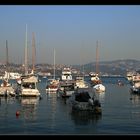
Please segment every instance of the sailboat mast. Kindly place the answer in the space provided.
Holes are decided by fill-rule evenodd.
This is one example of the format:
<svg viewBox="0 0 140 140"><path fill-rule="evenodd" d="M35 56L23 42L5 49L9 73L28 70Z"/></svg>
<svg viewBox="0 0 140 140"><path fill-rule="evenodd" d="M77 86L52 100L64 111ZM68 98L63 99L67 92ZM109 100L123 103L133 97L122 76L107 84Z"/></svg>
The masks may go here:
<svg viewBox="0 0 140 140"><path fill-rule="evenodd" d="M82 75L84 78L84 64L81 63L81 69ZM84 58L83 60L84 54L82 50L81 48L81 62L83 62ZM84 48L84 42L82 42L82 48Z"/></svg>
<svg viewBox="0 0 140 140"><path fill-rule="evenodd" d="M54 49L54 80L55 78L55 47Z"/></svg>
<svg viewBox="0 0 140 140"><path fill-rule="evenodd" d="M6 39L6 65L7 67L9 63L8 60L8 41Z"/></svg>
<svg viewBox="0 0 140 140"><path fill-rule="evenodd" d="M99 72L98 62L99 58L98 53L98 42L97 40L96 53L96 74L100 73Z"/></svg>
<svg viewBox="0 0 140 140"><path fill-rule="evenodd" d="M28 58L28 54L27 41L27 23L26 26L26 32L25 45L25 74L28 74L28 61L26 60L28 60L27 56Z"/></svg>
<svg viewBox="0 0 140 140"><path fill-rule="evenodd" d="M8 70L9 72L8 66L9 62L8 61L8 41L6 39L6 70L7 74L6 77L9 78L9 75Z"/></svg>
<svg viewBox="0 0 140 140"><path fill-rule="evenodd" d="M35 44L35 36L33 31L32 36L32 69L34 73L35 67L35 57L36 53Z"/></svg>

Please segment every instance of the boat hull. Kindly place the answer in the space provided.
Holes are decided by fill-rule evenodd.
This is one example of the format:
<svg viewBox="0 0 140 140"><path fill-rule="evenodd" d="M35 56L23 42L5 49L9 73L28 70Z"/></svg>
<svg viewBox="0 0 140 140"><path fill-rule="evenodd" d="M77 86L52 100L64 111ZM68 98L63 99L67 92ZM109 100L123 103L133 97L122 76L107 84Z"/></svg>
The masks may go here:
<svg viewBox="0 0 140 140"><path fill-rule="evenodd" d="M0 87L0 96L15 96L15 92L13 88L14 87L9 86L11 87Z"/></svg>
<svg viewBox="0 0 140 140"><path fill-rule="evenodd" d="M102 112L101 107L99 106L90 105L90 103L88 102L79 102L75 101L72 106L72 110L85 111L91 111L97 114L101 114Z"/></svg>

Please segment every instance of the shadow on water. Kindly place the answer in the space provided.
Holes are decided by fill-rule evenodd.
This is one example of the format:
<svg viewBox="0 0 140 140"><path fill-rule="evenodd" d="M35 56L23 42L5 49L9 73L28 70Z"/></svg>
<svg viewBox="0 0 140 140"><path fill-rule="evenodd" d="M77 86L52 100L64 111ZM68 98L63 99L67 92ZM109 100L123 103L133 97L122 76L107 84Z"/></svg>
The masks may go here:
<svg viewBox="0 0 140 140"><path fill-rule="evenodd" d="M97 98L100 102L102 105L105 101L105 92L99 92L101 93L96 93L96 96Z"/></svg>
<svg viewBox="0 0 140 140"><path fill-rule="evenodd" d="M132 103L132 104L136 105L140 105L140 94L134 93L130 93L130 99Z"/></svg>
<svg viewBox="0 0 140 140"><path fill-rule="evenodd" d="M130 93L130 97L131 103L132 104L131 107L131 117L135 119L135 121L138 120L139 122L140 114L140 94L134 93Z"/></svg>
<svg viewBox="0 0 140 140"><path fill-rule="evenodd" d="M96 124L102 117L102 115L100 114L93 114L93 112L87 111L78 111L72 110L70 114L71 114L71 120L73 120L76 126L77 125L83 125Z"/></svg>

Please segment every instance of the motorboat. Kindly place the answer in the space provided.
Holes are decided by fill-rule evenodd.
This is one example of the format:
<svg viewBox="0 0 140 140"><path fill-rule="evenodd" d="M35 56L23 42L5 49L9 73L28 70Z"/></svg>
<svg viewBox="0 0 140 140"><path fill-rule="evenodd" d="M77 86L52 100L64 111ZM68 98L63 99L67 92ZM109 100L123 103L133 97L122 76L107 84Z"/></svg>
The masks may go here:
<svg viewBox="0 0 140 140"><path fill-rule="evenodd" d="M73 81L64 81L62 82L61 80L60 84L59 89L58 87L57 94L61 97L70 97L75 91L75 82Z"/></svg>
<svg viewBox="0 0 140 140"><path fill-rule="evenodd" d="M55 92L58 90L59 86L59 80L53 79L48 79L48 81L46 87L46 92L52 92L50 91Z"/></svg>
<svg viewBox="0 0 140 140"><path fill-rule="evenodd" d="M94 73L90 73L90 77L92 77L90 79L92 87L93 86L94 86L98 84L101 84L101 81L98 75L99 74Z"/></svg>
<svg viewBox="0 0 140 140"><path fill-rule="evenodd" d="M63 81L68 80L73 80L72 75L71 69L68 67L64 67L62 71L61 79L62 81L65 80Z"/></svg>
<svg viewBox="0 0 140 140"><path fill-rule="evenodd" d="M102 110L101 109L101 105L98 99L96 99L96 97L94 93L90 94L92 93L89 93L89 91L83 90L79 91L75 91L75 93L70 97L69 102L70 102L72 106L72 110L83 111L91 111L96 114L101 114Z"/></svg>
<svg viewBox="0 0 140 140"><path fill-rule="evenodd" d="M138 74L134 76L133 77L130 89L133 93L140 93L140 74Z"/></svg>
<svg viewBox="0 0 140 140"><path fill-rule="evenodd" d="M94 91L100 93L101 92L105 92L106 89L104 85L102 84L98 84L94 86L93 87Z"/></svg>
<svg viewBox="0 0 140 140"><path fill-rule="evenodd" d="M83 79L85 78L81 76L77 76L79 77L76 77L75 83L76 89L77 87L80 88L88 88L89 87L88 83Z"/></svg>
<svg viewBox="0 0 140 140"><path fill-rule="evenodd" d="M27 76L22 76L21 79L20 83L18 80L16 91L16 94L19 96L40 96L40 93L37 86L38 80L38 78L36 76L32 75L25 75Z"/></svg>

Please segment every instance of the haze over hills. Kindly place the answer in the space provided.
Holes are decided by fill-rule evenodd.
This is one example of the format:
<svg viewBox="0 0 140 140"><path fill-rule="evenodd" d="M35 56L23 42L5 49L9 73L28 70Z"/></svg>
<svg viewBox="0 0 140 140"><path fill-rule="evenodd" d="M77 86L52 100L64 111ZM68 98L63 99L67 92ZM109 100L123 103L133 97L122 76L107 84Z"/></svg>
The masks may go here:
<svg viewBox="0 0 140 140"><path fill-rule="evenodd" d="M128 71L139 70L140 68L140 62L139 60L129 59L124 60L120 59L122 60L107 61L103 61L99 62L98 67L99 67L99 71L101 74L105 74L120 75L126 75L127 70ZM96 71L96 62L94 62L86 64L82 67L84 67L84 71L87 72ZM78 65L76 66L72 66L74 67L78 67Z"/></svg>
<svg viewBox="0 0 140 140"><path fill-rule="evenodd" d="M140 68L140 62L139 60L129 59L123 59L125 60L120 59L122 60L106 61L100 61L98 65L98 70L101 75L117 75L126 76L127 71L131 71L136 70L137 72ZM59 75L61 74L63 67L69 67L69 66L73 69L74 69L78 71L84 72L86 75L90 73L91 72L96 72L96 62L92 62L87 64L81 65L80 64L74 65L56 64L55 69L56 67L56 74ZM36 64L36 72L51 72L49 73L53 74L53 70L54 68L53 64L47 64L41 63L43 64ZM18 64L10 63L9 66L11 68L9 68L11 72L15 72L24 73L24 68L22 64ZM6 69L5 64L3 63L1 64L0 65L0 74L3 74ZM32 69L32 64L30 64L29 68Z"/></svg>

